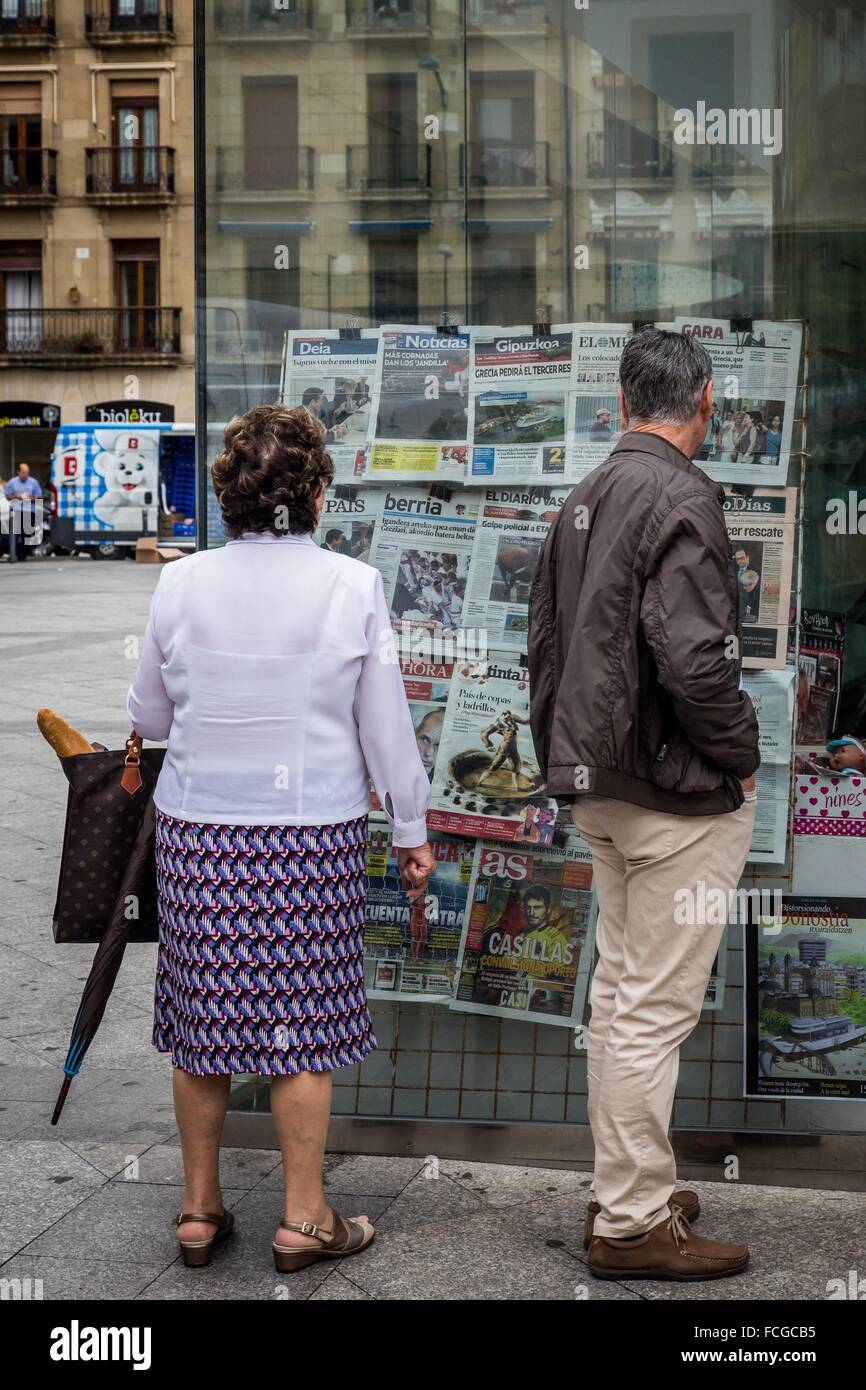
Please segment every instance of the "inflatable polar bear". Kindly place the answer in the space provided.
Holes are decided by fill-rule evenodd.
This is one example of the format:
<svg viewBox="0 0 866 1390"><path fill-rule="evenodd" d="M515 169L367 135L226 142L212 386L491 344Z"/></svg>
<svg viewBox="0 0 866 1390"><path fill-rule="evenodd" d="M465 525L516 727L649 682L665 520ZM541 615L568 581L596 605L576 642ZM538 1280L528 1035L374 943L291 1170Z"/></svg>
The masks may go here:
<svg viewBox="0 0 866 1390"><path fill-rule="evenodd" d="M93 513L103 525L116 530L156 530L158 507L159 432L140 432L133 429L95 431L95 439L99 450L94 460L95 471L106 483L106 491L94 502Z"/></svg>

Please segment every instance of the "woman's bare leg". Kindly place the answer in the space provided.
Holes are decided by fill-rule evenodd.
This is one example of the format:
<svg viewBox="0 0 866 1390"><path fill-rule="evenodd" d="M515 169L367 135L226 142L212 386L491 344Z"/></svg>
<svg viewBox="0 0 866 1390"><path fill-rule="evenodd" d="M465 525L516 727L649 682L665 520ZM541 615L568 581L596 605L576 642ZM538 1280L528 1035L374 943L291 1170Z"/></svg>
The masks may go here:
<svg viewBox="0 0 866 1390"><path fill-rule="evenodd" d="M322 1173L326 1140L330 1116L332 1081L330 1072L302 1071L296 1075L271 1078L271 1107L282 1155L285 1193L284 1218L298 1223L308 1221L330 1231L333 1225L333 1215L325 1200L322 1184ZM287 1246L321 1246L315 1238L279 1227L276 1237L277 1244Z"/></svg>
<svg viewBox="0 0 866 1390"><path fill-rule="evenodd" d="M223 1209L219 1172L219 1150L230 1089L231 1076L197 1076L173 1068L174 1108L181 1140L185 1178L182 1211L220 1213ZM185 1240L205 1240L214 1234L214 1224L193 1222L181 1224L177 1234Z"/></svg>

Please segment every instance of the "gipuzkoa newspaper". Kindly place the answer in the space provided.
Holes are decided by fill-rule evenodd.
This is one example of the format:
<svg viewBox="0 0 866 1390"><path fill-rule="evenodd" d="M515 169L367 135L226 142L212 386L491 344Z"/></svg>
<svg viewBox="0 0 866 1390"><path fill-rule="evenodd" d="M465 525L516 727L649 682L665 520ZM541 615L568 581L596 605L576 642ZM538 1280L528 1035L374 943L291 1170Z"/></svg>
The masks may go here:
<svg viewBox="0 0 866 1390"><path fill-rule="evenodd" d="M866 898L804 897L784 895L780 916L759 919L745 927L745 1096L761 1098L866 1099Z"/></svg>
<svg viewBox="0 0 866 1390"><path fill-rule="evenodd" d="M573 338L574 366L573 389L567 464L569 481L577 481L607 458L623 433L623 428L618 401L619 367L622 351L631 334L631 329L622 324L588 324L575 324Z"/></svg>
<svg viewBox="0 0 866 1390"><path fill-rule="evenodd" d="M467 482L524 484L565 479L568 409L572 370L572 333L570 328L557 328L544 336L504 329L489 335L483 330L473 330L469 402L471 453Z"/></svg>
<svg viewBox="0 0 866 1390"><path fill-rule="evenodd" d="M323 548L369 563L376 526L381 515L383 496L381 489L349 484L336 484L328 489L314 540Z"/></svg>
<svg viewBox="0 0 866 1390"><path fill-rule="evenodd" d="M384 588L395 631L400 634L399 649L425 654L424 634L440 637L443 633L453 634L463 626L463 606L477 512L477 494L466 490L456 490L447 499L434 496L426 487L385 488L381 515L376 530L370 561L382 572ZM433 645L425 649L434 654Z"/></svg>
<svg viewBox="0 0 866 1390"><path fill-rule="evenodd" d="M546 795L529 728L529 675L520 657L496 650L480 661L456 661L447 708L428 817L429 827L454 833L551 844L557 807Z"/></svg>
<svg viewBox="0 0 866 1390"><path fill-rule="evenodd" d="M520 652L526 651L528 627L528 599L540 552L550 526L569 494L570 488L530 487L501 487L478 492L480 506L469 570L464 608L464 623L476 630L485 629L489 647Z"/></svg>
<svg viewBox="0 0 866 1390"><path fill-rule="evenodd" d="M780 863L785 860L787 835L790 813L790 793L794 692L794 671L791 666L781 670L744 671L743 677L744 688L751 700L758 720L761 763L756 775L758 798L751 845L746 862Z"/></svg>
<svg viewBox="0 0 866 1390"><path fill-rule="evenodd" d="M714 412L707 429L707 435L695 461L713 480L778 485L786 483L797 403L797 388L802 340L802 325L794 322L755 321L749 330L736 330L727 320L680 317L674 320L674 330L698 337L713 362Z"/></svg>
<svg viewBox="0 0 866 1390"><path fill-rule="evenodd" d="M451 1009L572 1027L581 1022L592 955L592 868L589 850L576 836L563 848L504 846L481 841L477 847L465 924L460 946L457 983Z"/></svg>
<svg viewBox="0 0 866 1390"><path fill-rule="evenodd" d="M367 437L369 433L371 394L378 353L378 330L364 330L361 338L341 338L338 332L316 332L296 331L289 334L283 363L281 398L288 407L304 406L321 421L326 430L327 448L335 467L335 482L345 481L362 476Z"/></svg>
<svg viewBox="0 0 866 1390"><path fill-rule="evenodd" d="M724 509L738 587L743 667L748 669L769 668L781 669L786 665L797 498L797 488L726 487Z"/></svg>
<svg viewBox="0 0 866 1390"><path fill-rule="evenodd" d="M406 480L413 482L449 480L463 482L466 470L468 446L468 404L470 341L468 331L452 337L425 330L399 331L381 330L365 476L374 481Z"/></svg>
<svg viewBox="0 0 866 1390"><path fill-rule="evenodd" d="M459 945L464 921L475 850L473 842L431 834L430 845L437 865L424 896L411 904L401 884L397 860L389 828L370 821L367 858L368 883L365 916L365 977L368 993L372 998L450 1000L455 986Z"/></svg>

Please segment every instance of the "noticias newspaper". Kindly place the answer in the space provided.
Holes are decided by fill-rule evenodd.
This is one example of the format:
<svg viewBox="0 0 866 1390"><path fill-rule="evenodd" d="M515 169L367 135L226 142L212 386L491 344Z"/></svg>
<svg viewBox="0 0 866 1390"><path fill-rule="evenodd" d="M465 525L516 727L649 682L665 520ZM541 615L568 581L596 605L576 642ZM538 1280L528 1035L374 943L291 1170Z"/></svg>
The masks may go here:
<svg viewBox="0 0 866 1390"><path fill-rule="evenodd" d="M739 1327L709 1326L694 1326L694 1339L727 1342L739 1341L744 1344L716 1350L708 1349L681 1351L681 1361L696 1363L759 1363L771 1365L786 1363L813 1363L817 1361L817 1351L801 1347L761 1347L748 1344L757 1339L765 1341L807 1340L816 1336L816 1326L758 1326L743 1325Z"/></svg>

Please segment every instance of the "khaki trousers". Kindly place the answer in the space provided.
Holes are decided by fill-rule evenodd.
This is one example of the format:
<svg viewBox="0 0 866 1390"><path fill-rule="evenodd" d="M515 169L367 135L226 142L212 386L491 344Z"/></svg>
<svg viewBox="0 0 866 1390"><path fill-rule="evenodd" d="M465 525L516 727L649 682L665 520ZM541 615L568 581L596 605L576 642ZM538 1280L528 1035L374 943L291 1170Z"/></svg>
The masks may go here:
<svg viewBox="0 0 866 1390"><path fill-rule="evenodd" d="M591 849L599 910L596 936L598 959L592 982L588 1053L588 1108L595 1149L594 1194L602 1209L595 1221L595 1234L619 1238L642 1234L669 1217L667 1204L675 1186L676 1168L668 1133L677 1082L680 1046L697 1025L708 980L724 928L713 891L737 888L751 840L756 805L754 797L732 813L695 817L656 812L610 798L587 795L576 798L573 821Z"/></svg>

